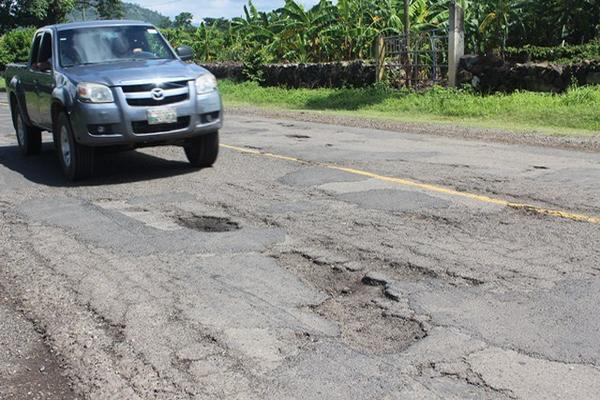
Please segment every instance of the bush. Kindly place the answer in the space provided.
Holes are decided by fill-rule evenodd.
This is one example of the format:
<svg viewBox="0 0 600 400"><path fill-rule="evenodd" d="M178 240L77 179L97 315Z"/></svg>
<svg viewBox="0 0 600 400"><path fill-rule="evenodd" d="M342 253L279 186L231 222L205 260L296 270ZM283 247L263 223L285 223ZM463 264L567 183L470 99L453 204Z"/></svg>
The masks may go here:
<svg viewBox="0 0 600 400"><path fill-rule="evenodd" d="M506 57L510 60L520 62L535 61L545 61L569 64L579 62L586 60L600 60L600 40L596 40L582 45L569 45L553 47L528 46L520 48L507 48L505 52Z"/></svg>
<svg viewBox="0 0 600 400"><path fill-rule="evenodd" d="M268 57L267 52L262 48L248 48L243 56L242 63L242 74L245 79L249 81L261 83L264 81L264 76L263 65L267 63Z"/></svg>
<svg viewBox="0 0 600 400"><path fill-rule="evenodd" d="M4 70L6 65L6 64L14 62L24 62L28 61L33 36L36 30L35 28L20 28L8 32L0 37L0 70Z"/></svg>

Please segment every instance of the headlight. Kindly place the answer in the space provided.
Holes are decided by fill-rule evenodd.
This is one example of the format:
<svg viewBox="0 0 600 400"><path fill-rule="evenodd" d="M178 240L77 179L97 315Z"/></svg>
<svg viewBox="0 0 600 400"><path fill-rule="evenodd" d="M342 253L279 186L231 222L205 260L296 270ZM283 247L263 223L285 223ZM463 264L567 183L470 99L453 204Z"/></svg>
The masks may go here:
<svg viewBox="0 0 600 400"><path fill-rule="evenodd" d="M196 88L197 94L203 94L215 90L217 86L217 81L213 74L206 73L196 79Z"/></svg>
<svg viewBox="0 0 600 400"><path fill-rule="evenodd" d="M100 84L90 83L79 83L77 87L77 95L80 100L84 102L95 103L110 103L114 102L113 95L109 87Z"/></svg>

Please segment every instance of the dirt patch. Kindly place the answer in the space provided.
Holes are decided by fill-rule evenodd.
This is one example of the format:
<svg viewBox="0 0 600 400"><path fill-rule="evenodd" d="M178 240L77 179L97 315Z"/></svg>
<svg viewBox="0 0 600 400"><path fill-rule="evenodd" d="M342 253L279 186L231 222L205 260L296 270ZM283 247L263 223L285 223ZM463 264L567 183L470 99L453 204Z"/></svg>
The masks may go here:
<svg viewBox="0 0 600 400"><path fill-rule="evenodd" d="M241 229L240 224L228 218L222 217L197 215L193 214L192 215L180 216L175 216L175 222L180 225L186 228L202 232L214 233L235 231Z"/></svg>

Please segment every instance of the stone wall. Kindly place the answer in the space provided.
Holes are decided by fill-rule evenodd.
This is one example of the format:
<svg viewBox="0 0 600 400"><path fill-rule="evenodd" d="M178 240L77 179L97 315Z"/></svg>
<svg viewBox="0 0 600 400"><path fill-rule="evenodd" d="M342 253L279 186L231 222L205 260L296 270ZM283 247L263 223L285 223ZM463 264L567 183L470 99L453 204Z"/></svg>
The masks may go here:
<svg viewBox="0 0 600 400"><path fill-rule="evenodd" d="M494 57L478 56L466 56L461 59L459 74L459 84L470 84L477 89L486 92L494 92L498 91L507 92L518 90L525 90L545 92L563 92L574 83L581 85L595 85L600 84L600 61L590 61L569 65L565 65L549 63L510 63Z"/></svg>
<svg viewBox="0 0 600 400"><path fill-rule="evenodd" d="M271 64L263 66L264 86L280 86L294 88L339 87L365 87L371 85L375 82L375 65L364 61L354 61L350 62L315 63L305 64ZM201 65L212 72L219 79L232 79L240 81L244 80L243 68L241 63L216 63Z"/></svg>
<svg viewBox="0 0 600 400"><path fill-rule="evenodd" d="M220 62L216 63L199 64L208 70L218 79L230 79L238 81L243 81L243 74L242 72L243 68L242 63L232 62Z"/></svg>

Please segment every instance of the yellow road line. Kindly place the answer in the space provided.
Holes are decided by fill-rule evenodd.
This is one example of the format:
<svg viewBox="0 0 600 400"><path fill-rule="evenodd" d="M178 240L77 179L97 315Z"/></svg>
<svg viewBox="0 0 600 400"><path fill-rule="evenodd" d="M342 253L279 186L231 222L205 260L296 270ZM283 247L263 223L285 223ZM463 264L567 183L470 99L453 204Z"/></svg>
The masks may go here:
<svg viewBox="0 0 600 400"><path fill-rule="evenodd" d="M517 203L506 200L473 193L457 190L437 185L424 183L408 179L392 177L352 168L345 167L334 164L319 162L311 162L293 157L264 152L254 149L235 146L225 144L221 144L221 147L247 154L258 155L276 159L295 162L305 164L311 164L369 178L423 190L426 191L439 193L451 196L467 198L475 201L502 206L533 213L581 222L585 222L600 225L600 217L591 216L582 214L573 213L561 210L549 209L528 204L521 203Z"/></svg>

